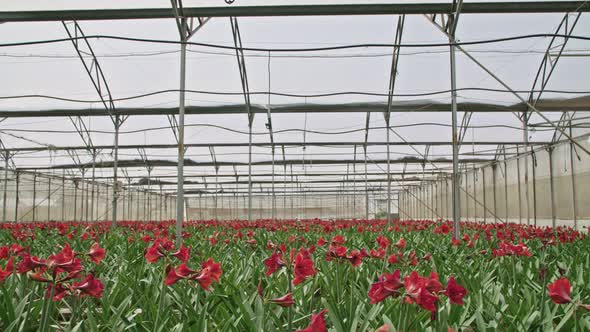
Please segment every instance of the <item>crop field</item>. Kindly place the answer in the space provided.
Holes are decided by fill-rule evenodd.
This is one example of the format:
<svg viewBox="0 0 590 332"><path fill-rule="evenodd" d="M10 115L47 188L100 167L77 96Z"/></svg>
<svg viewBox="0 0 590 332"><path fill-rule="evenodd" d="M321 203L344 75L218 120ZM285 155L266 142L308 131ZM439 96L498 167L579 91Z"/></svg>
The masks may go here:
<svg viewBox="0 0 590 332"><path fill-rule="evenodd" d="M472 331L589 330L590 324L586 303L590 303L589 275L590 243L585 233L568 228L537 228L527 225L462 223L462 240L452 240L452 222L422 220L384 221L348 220L326 221L317 219L296 221L194 221L184 224L182 246L174 244L172 222L148 223L121 221L115 229L108 223L43 223L3 224L0 233L0 283L2 294L0 305L0 330L5 331L296 331Z"/></svg>

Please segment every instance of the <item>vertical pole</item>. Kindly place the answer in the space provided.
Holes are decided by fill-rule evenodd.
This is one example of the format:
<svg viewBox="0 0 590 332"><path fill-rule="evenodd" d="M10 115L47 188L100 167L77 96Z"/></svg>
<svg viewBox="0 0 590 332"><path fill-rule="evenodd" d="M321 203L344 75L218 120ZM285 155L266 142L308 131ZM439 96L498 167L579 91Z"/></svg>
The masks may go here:
<svg viewBox="0 0 590 332"><path fill-rule="evenodd" d="M252 170L252 120L251 122L249 118L249 132L248 155L248 221L252 221L252 178L251 174Z"/></svg>
<svg viewBox="0 0 590 332"><path fill-rule="evenodd" d="M536 160L532 159L532 183L533 189L533 217L534 225L536 228L537 224L537 211L536 206L537 208L536 191ZM531 158L535 158L537 157L532 152L531 157Z"/></svg>
<svg viewBox="0 0 590 332"><path fill-rule="evenodd" d="M476 173L477 171L474 163L473 168L473 191L474 211L474 222L477 222L477 178Z"/></svg>
<svg viewBox="0 0 590 332"><path fill-rule="evenodd" d="M387 156L387 197L386 201L387 207L386 212L387 210L387 224L391 226L391 178L390 173L391 175L390 160L390 118L388 113L386 121L386 129L387 133L386 136L386 140L387 148L386 146Z"/></svg>
<svg viewBox="0 0 590 332"><path fill-rule="evenodd" d="M97 150L93 149L92 154L92 182L91 203L91 212L90 212L92 221L93 220L95 220L95 212L94 208L95 198L95 171L96 155L96 151ZM96 213L98 212L97 210Z"/></svg>
<svg viewBox="0 0 590 332"><path fill-rule="evenodd" d="M525 191L526 213L527 225L530 225L530 209L529 188L529 178L528 155L527 157L529 144L528 143L528 131L527 118L527 114L525 111L523 114L523 131L524 153L524 173Z"/></svg>
<svg viewBox="0 0 590 332"><path fill-rule="evenodd" d="M493 206L494 220L496 223L498 222L497 217L497 196L496 191L497 173L496 175L497 169L497 165L495 162L492 166L492 178L493 184L492 182L493 196Z"/></svg>
<svg viewBox="0 0 590 332"><path fill-rule="evenodd" d="M65 169L63 169L62 172L62 197L61 216L61 220L64 221L65 221L66 200L65 189Z"/></svg>
<svg viewBox="0 0 590 332"><path fill-rule="evenodd" d="M108 221L108 214L110 205L109 196L109 190L108 185L105 185L105 206L104 221Z"/></svg>
<svg viewBox="0 0 590 332"><path fill-rule="evenodd" d="M273 143L272 150L272 220L274 221L276 218L276 204L275 183L275 148Z"/></svg>
<svg viewBox="0 0 590 332"><path fill-rule="evenodd" d="M20 174L17 170L16 172L16 177L15 196L15 206L14 221L15 223L18 222L18 212L19 198L19 194Z"/></svg>
<svg viewBox="0 0 590 332"><path fill-rule="evenodd" d="M117 216L117 211L118 189L118 157L119 135L119 131L121 123L119 115L115 115L115 126L114 153L113 176L113 183L112 206L112 215L111 220L112 224L112 228L116 228Z"/></svg>
<svg viewBox="0 0 590 332"><path fill-rule="evenodd" d="M508 196L508 191L507 180L508 176L507 169L507 164L505 159L503 164L504 166L504 181L505 201L505 222L508 222L509 213L508 212L508 201L509 203Z"/></svg>
<svg viewBox="0 0 590 332"><path fill-rule="evenodd" d="M82 176L80 183L81 190L80 205L80 219L81 221L84 220L84 213L85 209L84 208L85 192L84 188L85 180L85 169L83 168L81 168Z"/></svg>
<svg viewBox="0 0 590 332"><path fill-rule="evenodd" d="M519 147L517 144L516 148L517 154L516 158L517 166L517 179L518 199L518 206L519 224L522 224L522 208L521 187L521 182L520 161L520 154Z"/></svg>
<svg viewBox="0 0 590 332"><path fill-rule="evenodd" d="M575 169L574 158L574 145L570 140L570 164L572 195L572 209L574 225L574 229L576 230L578 229L577 210L577 205L576 198L577 200L576 187ZM573 138L572 131L572 124L571 120L572 118L570 115L569 128L569 133Z"/></svg>
<svg viewBox="0 0 590 332"><path fill-rule="evenodd" d="M139 187L138 187L136 203L136 218L139 222L140 218L140 204L141 192L139 191Z"/></svg>
<svg viewBox="0 0 590 332"><path fill-rule="evenodd" d="M133 216L133 211L132 207L133 201L133 190L131 186L128 187L130 187L128 203L128 218L131 220L135 220Z"/></svg>
<svg viewBox="0 0 590 332"><path fill-rule="evenodd" d="M83 221L89 221L89 202L90 196L88 191L90 186L90 184L87 179L83 184L83 186L85 182L86 188L84 191L85 195L84 203L85 201L85 220Z"/></svg>
<svg viewBox="0 0 590 332"><path fill-rule="evenodd" d="M485 167L482 167L482 183L483 203L483 221L485 225L487 221L487 213L486 194Z"/></svg>
<svg viewBox="0 0 590 332"><path fill-rule="evenodd" d="M5 154L4 178L3 199L3 208L2 221L5 222L7 221L6 217L7 207L7 196L8 176L8 170L9 152L6 151Z"/></svg>
<svg viewBox="0 0 590 332"><path fill-rule="evenodd" d="M550 188L551 210L552 222L552 226L555 232L556 224L556 217L555 194L554 180L553 159L553 147L549 146L547 150L548 151L549 161L549 166Z"/></svg>
<svg viewBox="0 0 590 332"><path fill-rule="evenodd" d="M78 184L77 180L73 180L74 186L74 209L73 221L77 221L77 211L78 213L77 198Z"/></svg>
<svg viewBox="0 0 590 332"><path fill-rule="evenodd" d="M365 181L365 219L368 220L369 218L369 200L368 183L367 164L367 147L365 146L364 164L364 168L365 176L364 175Z"/></svg>
<svg viewBox="0 0 590 332"><path fill-rule="evenodd" d="M163 212L163 197L162 186L160 183L160 190L158 198L159 198L159 218L158 216L159 221L162 221L163 219L162 210Z"/></svg>
<svg viewBox="0 0 590 332"><path fill-rule="evenodd" d="M47 221L50 221L51 219L51 179L53 178L49 177L48 178L48 195L47 202L48 200L47 213Z"/></svg>
<svg viewBox="0 0 590 332"><path fill-rule="evenodd" d="M458 239L460 232L459 228L460 214L459 168L458 161L458 156L459 148L458 144L457 121L457 104L456 81L455 46L451 46L450 51L451 86L452 119L452 152L453 156L452 185L453 220L454 221L453 236L454 239ZM454 39L454 36L450 38L451 43Z"/></svg>
<svg viewBox="0 0 590 332"><path fill-rule="evenodd" d="M32 221L35 222L36 222L36 181L37 175L35 172L33 175L33 196L32 201L33 205L32 214Z"/></svg>
<svg viewBox="0 0 590 332"><path fill-rule="evenodd" d="M182 240L181 234L184 217L184 173L184 127L185 105L186 66L187 18L181 18L181 27L180 31L181 39L180 80L179 111L178 142L178 159L177 182L177 195L176 238L176 244L179 246Z"/></svg>

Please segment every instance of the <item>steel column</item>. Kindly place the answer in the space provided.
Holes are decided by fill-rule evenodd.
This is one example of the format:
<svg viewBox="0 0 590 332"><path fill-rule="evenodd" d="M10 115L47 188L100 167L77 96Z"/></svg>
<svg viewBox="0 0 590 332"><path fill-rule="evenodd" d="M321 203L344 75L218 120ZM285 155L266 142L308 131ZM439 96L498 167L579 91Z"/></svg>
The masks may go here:
<svg viewBox="0 0 590 332"><path fill-rule="evenodd" d="M185 150L184 143L185 97L186 75L187 22L187 18L181 17L180 22L181 53L180 56L180 83L178 129L178 154L177 177L177 190L176 223L176 228L175 232L176 236L176 244L180 245L182 241L182 224L184 220L184 156Z"/></svg>
<svg viewBox="0 0 590 332"><path fill-rule="evenodd" d="M518 199L518 208L519 220L519 224L522 224L522 208L521 187L521 182L520 161L521 157L520 159L519 147L517 145L517 155L516 159L517 167L517 179Z"/></svg>
<svg viewBox="0 0 590 332"><path fill-rule="evenodd" d="M550 189L551 209L552 225L554 232L557 225L556 224L556 217L555 194L554 180L553 159L553 147L551 146L547 148L549 159L549 167Z"/></svg>
<svg viewBox="0 0 590 332"><path fill-rule="evenodd" d="M578 231L578 225L577 214L578 216L577 206L576 179L575 174L574 153L574 149L575 149L574 145L570 142L569 149L571 179L572 195L572 209L574 225L574 229ZM572 134L572 116L570 116L569 127L570 137Z"/></svg>
<svg viewBox="0 0 590 332"><path fill-rule="evenodd" d="M482 182L483 202L483 221L485 225L487 222L487 209L486 194L485 167L484 167L480 170L482 170Z"/></svg>
<svg viewBox="0 0 590 332"><path fill-rule="evenodd" d="M3 208L2 221L5 222L7 221L6 217L7 207L7 196L8 176L8 172L9 156L9 152L5 152L5 161L4 178L3 199Z"/></svg>
<svg viewBox="0 0 590 332"><path fill-rule="evenodd" d="M35 222L36 222L36 183L36 179L37 175L35 172L33 175L33 191L32 204L33 202L32 211L32 221Z"/></svg>
<svg viewBox="0 0 590 332"><path fill-rule="evenodd" d="M15 223L18 222L18 214L19 196L19 192L20 174L17 170L16 172L16 176L15 195L15 206L14 221Z"/></svg>

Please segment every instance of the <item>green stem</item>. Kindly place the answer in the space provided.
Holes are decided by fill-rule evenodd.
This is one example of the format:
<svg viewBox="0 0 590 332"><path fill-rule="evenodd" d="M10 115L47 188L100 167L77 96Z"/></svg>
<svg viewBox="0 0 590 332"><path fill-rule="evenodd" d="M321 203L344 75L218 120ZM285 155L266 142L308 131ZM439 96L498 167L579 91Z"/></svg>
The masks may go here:
<svg viewBox="0 0 590 332"><path fill-rule="evenodd" d="M544 320L544 316L545 308L544 304L545 300L546 284L545 286L546 279L546 275L548 271L544 270L541 282L541 286L542 288L541 292L540 309L540 323L543 324ZM545 254L546 246L543 246L541 253L540 269L545 269Z"/></svg>
<svg viewBox="0 0 590 332"><path fill-rule="evenodd" d="M156 319L154 323L154 325L153 332L157 331L161 312L164 310L164 301L166 294L167 288L165 284L166 272L166 267L168 264L167 259L164 268L163 278L161 282L160 296L158 310L156 315Z"/></svg>
<svg viewBox="0 0 590 332"><path fill-rule="evenodd" d="M43 306L43 309L41 323L40 332L45 332L47 329L48 322L49 320L48 316L49 316L54 295L55 291L55 283L52 283L51 286L50 294L49 298L45 298Z"/></svg>
<svg viewBox="0 0 590 332"><path fill-rule="evenodd" d="M74 300L72 308L72 316L70 322L70 329L71 329L75 326L78 316L79 298L78 296L74 296Z"/></svg>
<svg viewBox="0 0 590 332"><path fill-rule="evenodd" d="M288 310L288 331L293 331L293 327L292 326L293 322L293 318L292 307L289 307ZM287 274L288 286L289 293L293 294L293 288L291 278L291 269L287 268L286 270Z"/></svg>

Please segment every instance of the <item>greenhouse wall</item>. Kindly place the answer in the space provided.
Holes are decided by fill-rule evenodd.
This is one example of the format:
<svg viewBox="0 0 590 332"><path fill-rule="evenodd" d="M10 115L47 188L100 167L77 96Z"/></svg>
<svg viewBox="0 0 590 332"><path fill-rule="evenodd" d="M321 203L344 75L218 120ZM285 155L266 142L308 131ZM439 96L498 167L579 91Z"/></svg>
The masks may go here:
<svg viewBox="0 0 590 332"><path fill-rule="evenodd" d="M511 222L531 224L543 226L554 225L582 226L590 224L590 193L587 185L590 181L590 157L568 141L561 141L550 147L537 148L526 154L523 146L518 147L519 153L518 157L502 159L502 150L498 152L500 159L483 167L463 169L460 177L461 220L481 222ZM452 185L449 177L433 182L425 182L419 186L400 193L402 205L402 218L433 218L452 219ZM575 138L585 148L590 148L590 134L586 134ZM434 211L423 208L427 205L434 206Z"/></svg>

